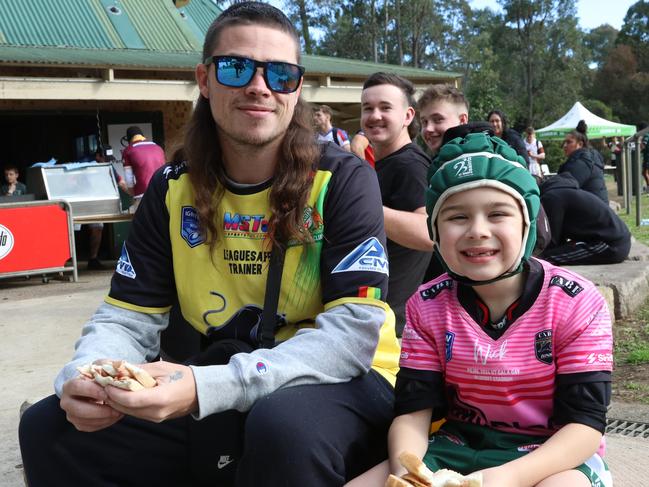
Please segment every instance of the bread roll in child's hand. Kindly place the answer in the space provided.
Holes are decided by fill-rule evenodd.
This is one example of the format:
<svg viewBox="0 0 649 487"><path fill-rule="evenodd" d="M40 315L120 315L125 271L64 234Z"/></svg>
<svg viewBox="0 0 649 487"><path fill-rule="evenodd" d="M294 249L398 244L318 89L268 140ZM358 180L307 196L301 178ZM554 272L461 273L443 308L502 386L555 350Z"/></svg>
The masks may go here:
<svg viewBox="0 0 649 487"><path fill-rule="evenodd" d="M441 469L433 473L416 455L408 452L404 452L399 456L399 460L409 473L400 478L391 474L386 482L385 487L482 487L482 474L478 472L465 476L451 470Z"/></svg>
<svg viewBox="0 0 649 487"><path fill-rule="evenodd" d="M124 361L106 361L100 364L94 363L85 365L77 368L81 375L93 380L104 387L110 385L123 389L133 391L140 390L153 387L157 385L156 380L147 372L141 368Z"/></svg>

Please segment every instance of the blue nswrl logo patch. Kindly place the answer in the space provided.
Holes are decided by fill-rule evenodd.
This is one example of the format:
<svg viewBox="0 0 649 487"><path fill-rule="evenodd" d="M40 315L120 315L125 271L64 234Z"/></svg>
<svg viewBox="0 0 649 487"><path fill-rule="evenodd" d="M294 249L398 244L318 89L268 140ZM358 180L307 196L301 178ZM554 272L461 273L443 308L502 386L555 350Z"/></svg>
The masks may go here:
<svg viewBox="0 0 649 487"><path fill-rule="evenodd" d="M447 362L451 361L452 357L452 353L453 345L455 337L455 333L448 331L446 331L445 336L445 361Z"/></svg>
<svg viewBox="0 0 649 487"><path fill-rule="evenodd" d="M181 209L181 236L188 244L192 248L204 242L205 238L200 231L198 216L196 209L190 206L183 206Z"/></svg>

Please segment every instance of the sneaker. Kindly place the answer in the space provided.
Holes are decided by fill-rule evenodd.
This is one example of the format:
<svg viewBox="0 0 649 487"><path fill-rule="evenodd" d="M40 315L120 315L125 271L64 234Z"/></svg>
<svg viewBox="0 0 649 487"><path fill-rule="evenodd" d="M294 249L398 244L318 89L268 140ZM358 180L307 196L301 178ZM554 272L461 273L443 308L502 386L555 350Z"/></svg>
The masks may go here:
<svg viewBox="0 0 649 487"><path fill-rule="evenodd" d="M87 265L87 269L90 270L106 270L107 268L96 258L92 259L89 259Z"/></svg>

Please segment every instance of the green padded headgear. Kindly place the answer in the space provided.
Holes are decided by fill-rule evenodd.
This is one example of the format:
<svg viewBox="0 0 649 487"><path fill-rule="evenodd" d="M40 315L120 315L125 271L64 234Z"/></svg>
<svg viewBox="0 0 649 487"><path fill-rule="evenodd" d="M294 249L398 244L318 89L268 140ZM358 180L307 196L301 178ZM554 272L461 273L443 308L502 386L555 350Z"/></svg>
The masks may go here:
<svg viewBox="0 0 649 487"><path fill-rule="evenodd" d="M524 262L531 256L536 240L536 219L540 206L540 193L537 183L528 170L523 158L517 155L516 151L500 138L482 132L469 134L462 138L457 138L450 141L443 146L430 168L426 207L428 216L427 222L431 239L436 242L435 252L453 278L472 285L485 284L514 275L522 271ZM473 281L452 271L443 260L438 250L439 238L436 226L436 219L442 205L449 197L459 192L481 187L486 187L498 189L512 195L519 203L523 213L524 225L521 252L511 268L501 276L488 281Z"/></svg>

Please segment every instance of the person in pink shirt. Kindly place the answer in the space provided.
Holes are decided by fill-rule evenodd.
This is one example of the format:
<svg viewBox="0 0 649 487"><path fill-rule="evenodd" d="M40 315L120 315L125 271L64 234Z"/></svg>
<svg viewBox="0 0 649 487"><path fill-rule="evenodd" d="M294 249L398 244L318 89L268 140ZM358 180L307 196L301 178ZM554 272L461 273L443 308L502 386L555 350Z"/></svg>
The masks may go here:
<svg viewBox="0 0 649 487"><path fill-rule="evenodd" d="M163 149L155 143L146 139L143 134L142 130L136 126L132 126L127 129L126 137L129 144L122 152L122 160L126 174L126 181L129 188L129 193L135 197L140 197L145 191L151 178L157 169L166 163Z"/></svg>
<svg viewBox="0 0 649 487"><path fill-rule="evenodd" d="M398 459L403 452L413 453L432 470L450 469L465 475L480 471L484 487L612 486L612 479L603 458L607 407L610 401L613 358L610 314L605 301L593 284L578 274L531 257L536 237L535 220L540 205L539 190L523 159L509 146L485 133L475 133L442 146L431 172L427 195L428 226L437 256L448 272L422 285L407 303L400 364L395 391L395 415L388 438L389 459L355 480L349 485L383 485L389 473L399 476L407 472ZM430 435L431 423L445 420L436 432Z"/></svg>

